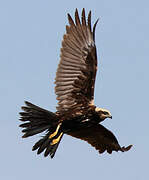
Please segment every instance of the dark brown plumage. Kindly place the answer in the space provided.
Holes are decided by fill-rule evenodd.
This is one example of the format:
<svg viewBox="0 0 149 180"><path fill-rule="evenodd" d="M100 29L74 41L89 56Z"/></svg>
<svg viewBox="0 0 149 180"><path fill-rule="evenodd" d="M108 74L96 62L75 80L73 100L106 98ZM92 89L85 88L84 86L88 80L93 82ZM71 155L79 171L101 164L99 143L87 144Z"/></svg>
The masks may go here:
<svg viewBox="0 0 149 180"><path fill-rule="evenodd" d="M68 13L69 26L66 26L66 34L64 34L63 38L59 65L57 70L55 82L56 86L55 88L55 92L57 96L58 104L56 113L51 112L43 109L28 102L25 102L26 106L22 107L23 111L25 111L20 113L21 116L20 120L25 122L19 126L25 129L21 130L24 133L23 138L25 138L42 132L47 131L45 136L36 143L33 147L33 151L37 149L37 155L44 151L44 155L46 156L50 154L53 158L60 141L65 133L72 136L86 141L94 147L101 153L105 151L111 154L113 150L114 151L128 151L131 147L131 145L125 148L120 146L115 136L111 132L101 125L99 123L107 118L112 118L111 114L108 110L96 107L93 102L94 98L94 92L95 82L97 67L97 58L95 42L95 30L98 19L92 29L91 24L91 11L89 12L87 20L85 15L85 11L83 8L81 19L80 19L78 14L78 10L76 8L75 15L75 22Z"/></svg>
<svg viewBox="0 0 149 180"><path fill-rule="evenodd" d="M97 61L96 48L94 39L96 31L92 32L91 23L91 11L89 12L88 19L88 23L86 24L85 12L83 8L82 15L82 24L79 18L78 12L76 9L75 16L75 24L74 22L68 13L68 18L70 26L66 26L66 33L63 38L61 52L61 57L59 65L57 70L55 83L56 83L55 91L57 95L57 99L59 100L57 110L62 112L74 107L77 103L77 108L85 103L88 107L88 105L94 97L94 86L97 67ZM95 29L97 22L96 22L93 29Z"/></svg>

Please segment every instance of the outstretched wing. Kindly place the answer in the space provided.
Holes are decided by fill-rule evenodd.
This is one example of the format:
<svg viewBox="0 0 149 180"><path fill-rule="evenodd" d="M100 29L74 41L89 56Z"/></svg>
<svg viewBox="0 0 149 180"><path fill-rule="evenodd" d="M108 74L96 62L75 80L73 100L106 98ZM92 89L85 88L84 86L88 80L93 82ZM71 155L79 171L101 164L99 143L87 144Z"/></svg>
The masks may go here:
<svg viewBox="0 0 149 180"><path fill-rule="evenodd" d="M94 86L96 74L97 66L97 59L95 41L95 29L98 19L95 24L92 31L91 24L91 11L89 12L88 17L86 23L85 11L83 8L82 13L81 22L78 14L78 10L76 8L75 15L75 23L68 13L69 26L66 26L66 33L63 37L61 52L60 61L57 71L55 85L56 83L55 91L57 96L58 104L57 110L60 112L65 111L69 109L77 107L81 107L90 103L91 103L94 97Z"/></svg>
<svg viewBox="0 0 149 180"><path fill-rule="evenodd" d="M88 127L83 127L78 130L74 132L70 132L67 134L72 136L86 141L94 147L100 152L98 153L102 153L106 151L110 154L113 152L111 151L122 151L122 152L127 151L133 146L131 145L127 146L129 147L121 147L118 142L116 138L112 132L111 132L103 126L99 124L94 126Z"/></svg>

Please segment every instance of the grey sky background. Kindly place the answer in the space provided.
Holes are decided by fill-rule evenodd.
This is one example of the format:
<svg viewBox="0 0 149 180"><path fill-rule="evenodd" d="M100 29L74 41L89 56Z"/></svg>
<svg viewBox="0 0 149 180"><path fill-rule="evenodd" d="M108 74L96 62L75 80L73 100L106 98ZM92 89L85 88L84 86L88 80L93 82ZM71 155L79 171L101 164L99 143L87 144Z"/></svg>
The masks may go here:
<svg viewBox="0 0 149 180"><path fill-rule="evenodd" d="M0 148L0 179L4 180L49 179L61 180L100 179L123 180L130 179L132 180L149 179L149 114L149 54L149 2L146 0L127 0L123 1L117 0L91 0L93 1L79 0L71 1L66 0L60 1L40 0L2 0L0 4L0 103L1 110L0 117L1 121L0 128L0 135L1 139ZM97 151L85 142L73 138L68 136L64 136L54 159L46 158L31 151L33 144L38 140L40 136L22 139L21 129L17 126L21 123L18 121L19 117L20 108L24 103L25 99L44 108L54 111L56 110L56 97L54 93L54 81L56 70L59 60L61 43L67 21L67 12L74 16L76 6L80 13L83 7L88 11L92 9L92 17L93 23L99 16L100 20L96 29L96 43L98 55L98 72L96 80L95 97L95 101L96 105L110 110L113 116L112 120L107 119L102 124L114 133L122 146L132 144L134 145L130 151L125 153L116 153L99 155Z"/></svg>

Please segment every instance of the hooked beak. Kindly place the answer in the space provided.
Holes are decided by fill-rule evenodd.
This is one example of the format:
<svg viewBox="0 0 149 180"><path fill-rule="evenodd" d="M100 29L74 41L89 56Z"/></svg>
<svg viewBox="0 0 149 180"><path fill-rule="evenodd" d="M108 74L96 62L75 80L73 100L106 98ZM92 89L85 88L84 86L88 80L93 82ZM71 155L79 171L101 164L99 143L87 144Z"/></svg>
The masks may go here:
<svg viewBox="0 0 149 180"><path fill-rule="evenodd" d="M112 119L112 115L109 115L108 118Z"/></svg>

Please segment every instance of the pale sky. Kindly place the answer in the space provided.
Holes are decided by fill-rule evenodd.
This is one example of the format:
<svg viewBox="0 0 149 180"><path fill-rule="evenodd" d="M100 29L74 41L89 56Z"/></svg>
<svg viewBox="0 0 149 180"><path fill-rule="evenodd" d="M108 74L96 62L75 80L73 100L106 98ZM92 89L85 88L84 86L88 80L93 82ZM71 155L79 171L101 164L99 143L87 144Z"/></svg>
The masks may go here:
<svg viewBox="0 0 149 180"><path fill-rule="evenodd" d="M130 179L132 180L149 179L149 115L148 117L149 108L149 3L147 0L127 0L123 1L117 0L94 0L90 1L82 0L77 0L73 1L67 0L60 1L40 0L1 0L0 6L0 95L1 118L0 135L1 139L0 154L0 179L5 180L47 179L62 180L79 180L83 179L88 180L94 179L107 180L123 180ZM32 146L41 137L39 136L23 139L21 138L22 134L19 125L19 113L25 99L35 104L52 111L56 111L56 97L54 91L54 80L59 59L61 43L67 22L67 13L70 13L74 18L75 7L81 12L83 6L87 11L92 10L92 19L94 23L97 18L101 18L96 29L96 43L98 55L98 72L96 80L95 97L95 104L111 111L113 118L112 120L107 119L102 124L114 133L122 146L132 144L135 146L129 151L124 153L120 153L115 152L110 155L106 153L100 155L95 149L85 142L65 135L54 157L51 161L50 157L44 158L43 155L36 155L36 152L32 152Z"/></svg>

